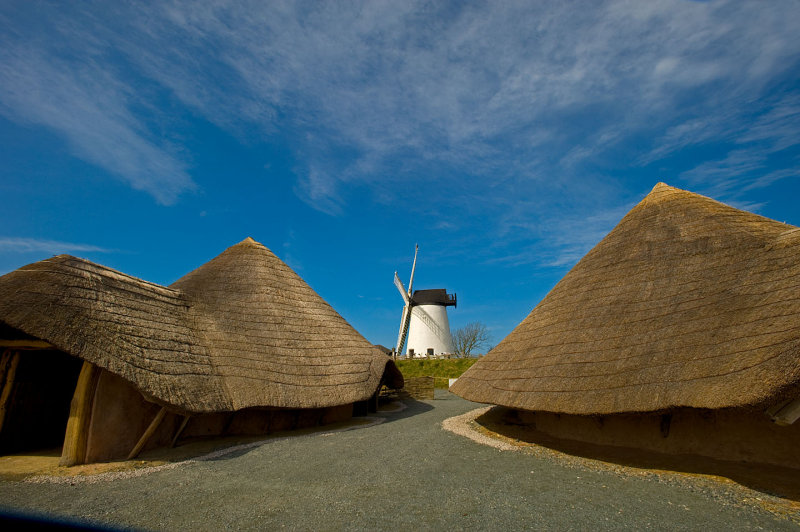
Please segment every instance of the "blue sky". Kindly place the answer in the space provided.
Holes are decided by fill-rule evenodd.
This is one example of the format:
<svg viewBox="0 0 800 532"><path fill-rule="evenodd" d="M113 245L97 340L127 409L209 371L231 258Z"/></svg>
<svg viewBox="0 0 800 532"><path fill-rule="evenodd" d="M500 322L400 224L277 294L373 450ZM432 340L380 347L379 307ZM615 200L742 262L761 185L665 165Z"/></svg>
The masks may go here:
<svg viewBox="0 0 800 532"><path fill-rule="evenodd" d="M415 242L420 248L416 288L445 288L459 295L459 307L450 313L453 328L478 319L488 325L497 342L513 329L582 255L601 239L659 180L783 221L800 226L800 5L797 1L415 2L49 2L4 0L0 6L0 274L61 252L75 255L166 285L250 235L276 252L372 343L394 344L403 304L391 281L395 269L407 283Z"/></svg>

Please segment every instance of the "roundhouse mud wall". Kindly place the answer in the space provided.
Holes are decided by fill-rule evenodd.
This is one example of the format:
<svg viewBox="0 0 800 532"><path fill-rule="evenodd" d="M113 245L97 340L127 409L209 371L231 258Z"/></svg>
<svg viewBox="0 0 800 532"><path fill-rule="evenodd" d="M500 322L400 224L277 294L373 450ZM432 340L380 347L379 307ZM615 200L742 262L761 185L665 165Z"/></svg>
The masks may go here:
<svg viewBox="0 0 800 532"><path fill-rule="evenodd" d="M127 381L103 369L99 378L93 401L92 412L87 440L86 463L98 462L127 457L160 409L158 405L144 400L140 392ZM180 420L176 415L167 415L145 446L145 450L169 444Z"/></svg>
<svg viewBox="0 0 800 532"><path fill-rule="evenodd" d="M334 407L315 409L248 409L232 413L205 414L193 416L182 433L181 438L186 438L222 435L264 435L276 432L306 428L349 420L353 415L353 403Z"/></svg>
<svg viewBox="0 0 800 532"><path fill-rule="evenodd" d="M86 446L86 463L126 458L159 411L161 406L145 400L140 392L129 382L107 371L102 370L95 390ZM353 403L333 407L314 409L248 409L236 412L192 415L181 434L179 442L194 438L227 435L262 435L282 431L313 427L347 420L353 416ZM148 440L143 450L169 446L176 434L184 418L179 413L167 413L155 432Z"/></svg>
<svg viewBox="0 0 800 532"><path fill-rule="evenodd" d="M736 409L717 411L683 409L664 414L633 414L598 416L580 416L508 409L503 414L503 420L507 423L519 425L533 432L538 431L556 438L610 446L644 449L673 455L684 454L705 456L725 460L770 464L800 469L798 454L800 447L800 422L787 426L780 426L771 422L763 412Z"/></svg>

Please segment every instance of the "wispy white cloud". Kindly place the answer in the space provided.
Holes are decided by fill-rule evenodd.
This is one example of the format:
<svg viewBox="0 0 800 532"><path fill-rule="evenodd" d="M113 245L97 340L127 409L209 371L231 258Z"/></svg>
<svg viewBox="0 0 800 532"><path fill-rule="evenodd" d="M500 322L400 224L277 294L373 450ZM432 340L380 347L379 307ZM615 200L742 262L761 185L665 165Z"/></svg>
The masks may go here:
<svg viewBox="0 0 800 532"><path fill-rule="evenodd" d="M800 99L800 95L790 94L781 99L765 113L757 117L753 123L748 125L736 138L736 143L743 144L758 142L760 148L768 152L780 151L800 144Z"/></svg>
<svg viewBox="0 0 800 532"><path fill-rule="evenodd" d="M28 253L34 252L55 254L81 252L111 253L118 250L110 249L88 244L63 242L59 241L18 237L0 237L0 250L5 252Z"/></svg>
<svg viewBox="0 0 800 532"><path fill-rule="evenodd" d="M142 7L120 4L50 6L41 13L54 37L13 35L0 42L10 45L0 59L1 112L15 120L45 125L66 137L76 153L168 203L193 186L186 161L155 133L154 117L143 111L150 103L139 87L167 96L246 142L258 144L279 135L297 160L295 192L306 204L336 217L348 211L351 188L371 189L374 201L426 210L435 196L438 209L451 208L494 220L492 232L521 240L541 235L557 207L566 219L584 220L620 210L631 198L616 199L618 179L609 168L628 165L651 166L689 147L710 143L731 143L722 158L684 169L679 178L709 194L770 182L792 174L759 158L759 148L779 150L798 143L797 99L762 101L765 89L792 75L800 60L800 12L792 1L776 0L767 4L720 0L707 2L617 0L563 4L526 2L448 3L372 1L348 3L213 2L173 0ZM560 264L586 247L581 222L561 227L565 240L548 239L556 252L544 262Z"/></svg>
<svg viewBox="0 0 800 532"><path fill-rule="evenodd" d="M289 229L282 245L282 251L273 250L278 256L296 272L302 272L304 269L302 262L297 257L294 249L297 239L297 235L293 229Z"/></svg>
<svg viewBox="0 0 800 532"><path fill-rule="evenodd" d="M757 213L766 206L766 202L751 202L729 201L728 204L738 209L747 211Z"/></svg>
<svg viewBox="0 0 800 532"><path fill-rule="evenodd" d="M453 231L458 229L458 227L455 223L445 220L440 220L435 224L434 229L442 231Z"/></svg>
<svg viewBox="0 0 800 532"><path fill-rule="evenodd" d="M529 235L541 243L536 246L516 246L516 250L507 253L497 254L485 262L492 264L503 264L513 266L530 264L539 266L561 268L572 266L607 235L636 203L630 202L604 209L599 209L579 215L573 215L546 220L540 220L524 228Z"/></svg>
<svg viewBox="0 0 800 532"><path fill-rule="evenodd" d="M729 152L723 159L706 161L688 171L682 173L680 177L698 187L703 187L708 194L717 197L725 196L730 193L732 189L743 186L743 181L755 173L763 169L766 158L764 154L750 150L736 150Z"/></svg>
<svg viewBox="0 0 800 532"><path fill-rule="evenodd" d="M695 121L677 128L689 132L688 138L680 139L677 144L687 144L708 142L715 135L729 140L729 148L723 156L709 159L681 173L679 177L701 192L732 203L747 204L738 199L740 195L751 190L768 186L780 180L800 176L800 172L792 165L785 168L775 167L772 159L774 155L800 144L800 99L795 95L790 94L769 105L764 106L763 113L751 120L746 120L741 117L727 117L725 127L704 125L706 131L698 131L701 126ZM675 139L682 137L682 133L675 133ZM669 149L674 150L677 146L673 146Z"/></svg>
<svg viewBox="0 0 800 532"><path fill-rule="evenodd" d="M310 165L299 177L296 189L299 197L316 209L331 215L336 215L342 213L341 201L338 193L335 189L336 185L335 180L330 177L324 169L321 169L315 165Z"/></svg>
<svg viewBox="0 0 800 532"><path fill-rule="evenodd" d="M135 98L132 88L126 85L103 65L90 58L80 63L66 61L47 55L41 50L32 49L16 44L7 45L0 53L0 114L18 122L45 126L65 138L76 156L98 166L127 181L135 188L150 193L160 202L166 204L173 203L180 193L194 186L186 170L186 164L153 139L142 119L134 115L130 108Z"/></svg>

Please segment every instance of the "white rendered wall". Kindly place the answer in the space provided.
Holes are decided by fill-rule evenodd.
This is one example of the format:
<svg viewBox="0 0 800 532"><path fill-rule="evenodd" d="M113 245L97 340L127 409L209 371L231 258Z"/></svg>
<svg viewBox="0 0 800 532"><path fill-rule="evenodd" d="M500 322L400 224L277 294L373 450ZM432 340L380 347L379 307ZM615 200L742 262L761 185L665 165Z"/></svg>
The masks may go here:
<svg viewBox="0 0 800 532"><path fill-rule="evenodd" d="M406 354L410 348L414 350L414 356L426 356L428 348L433 348L436 355L453 353L454 349L449 324L446 307L441 305L419 305L413 307L410 321ZM442 338L437 336L420 317L419 309L423 309L439 326Z"/></svg>

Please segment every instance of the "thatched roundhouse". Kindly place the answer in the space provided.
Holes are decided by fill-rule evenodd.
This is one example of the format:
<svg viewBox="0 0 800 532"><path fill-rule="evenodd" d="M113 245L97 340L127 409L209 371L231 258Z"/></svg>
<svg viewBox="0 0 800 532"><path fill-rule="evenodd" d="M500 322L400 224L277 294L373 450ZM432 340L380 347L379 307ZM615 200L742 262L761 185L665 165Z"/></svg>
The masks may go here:
<svg viewBox="0 0 800 532"><path fill-rule="evenodd" d="M78 258L62 255L32 264L0 277L0 447L0 453L63 443L62 464L74 464L131 456L146 448L173 443L178 437L225 434L257 434L341 420L367 408L382 384L402 388L402 377L392 361L361 336L312 289L266 247L248 238L166 288Z"/></svg>
<svg viewBox="0 0 800 532"><path fill-rule="evenodd" d="M506 406L537 429L558 437L622 446L641 447L662 452L699 454L726 459L772 463L798 467L800 400L800 229L659 183L614 229L579 262L498 346L461 376L451 390L469 400Z"/></svg>

